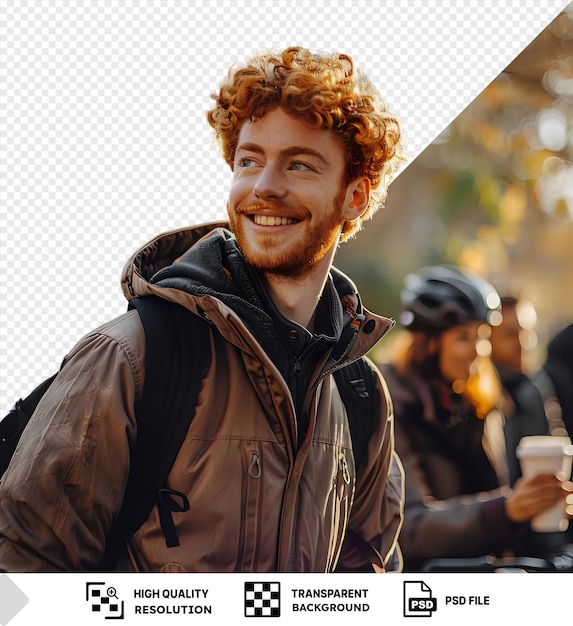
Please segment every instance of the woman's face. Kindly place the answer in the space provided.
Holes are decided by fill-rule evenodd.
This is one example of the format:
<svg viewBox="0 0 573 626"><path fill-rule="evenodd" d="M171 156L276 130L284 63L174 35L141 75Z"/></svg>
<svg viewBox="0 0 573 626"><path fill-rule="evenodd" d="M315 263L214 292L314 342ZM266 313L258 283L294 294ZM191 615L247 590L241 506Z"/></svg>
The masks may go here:
<svg viewBox="0 0 573 626"><path fill-rule="evenodd" d="M480 322L472 322L465 324L456 326L441 333L438 339L439 365L442 376L450 382L457 380L467 381L470 373L470 366L477 356L476 347Z"/></svg>

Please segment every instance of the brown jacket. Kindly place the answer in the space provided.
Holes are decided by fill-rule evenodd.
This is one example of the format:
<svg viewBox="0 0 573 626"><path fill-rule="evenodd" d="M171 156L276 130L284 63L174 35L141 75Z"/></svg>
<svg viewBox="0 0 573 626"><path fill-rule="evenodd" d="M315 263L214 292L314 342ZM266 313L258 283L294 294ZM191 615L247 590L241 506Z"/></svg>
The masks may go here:
<svg viewBox="0 0 573 626"><path fill-rule="evenodd" d="M188 495L190 511L174 515L181 546L166 548L156 508L130 541L120 567L128 571L194 572L271 571L328 572L338 566L345 569L372 569L371 563L394 567L398 531L402 521L402 477L399 462L393 455L392 413L383 379L379 375L380 419L369 445L367 462L357 479L344 406L330 372L337 365L327 352L313 372L304 403L310 415L307 435L298 447L293 399L282 375L252 332L259 319L249 326L220 288L234 289L236 247L230 232L208 226L162 234L135 254L125 268L122 281L126 298L153 293L178 302L209 319L212 362L202 385L194 419L168 479L171 487ZM58 378L40 402L0 486L0 571L83 571L94 567L101 557L107 532L122 500L136 428L134 402L143 389L145 338L138 314L133 310L98 328L81 340L66 358ZM185 289L149 281L158 270L170 265L192 246L201 253L181 268L194 274L198 258L202 277L208 276L209 289L188 280ZM364 355L392 325L390 321L362 310L364 317L354 342L339 363ZM349 299L361 308L356 294ZM209 282L215 266L220 272Z"/></svg>

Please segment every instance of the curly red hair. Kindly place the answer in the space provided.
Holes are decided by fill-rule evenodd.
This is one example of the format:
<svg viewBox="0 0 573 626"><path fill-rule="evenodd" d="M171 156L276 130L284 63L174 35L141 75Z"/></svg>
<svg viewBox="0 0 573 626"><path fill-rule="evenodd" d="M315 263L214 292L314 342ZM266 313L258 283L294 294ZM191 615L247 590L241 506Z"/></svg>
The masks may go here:
<svg viewBox="0 0 573 626"><path fill-rule="evenodd" d="M361 219L345 223L341 240L346 240L361 228L363 220L370 218L386 198L387 188L403 156L400 123L390 112L380 94L366 75L355 66L350 56L337 53L317 54L300 47L291 47L280 53L262 51L250 58L244 66L231 68L218 93L212 96L216 105L206 116L214 131L216 140L227 163L232 169L241 126L247 121L261 117L268 111L278 106L304 120L312 127L332 130L340 140L346 152L345 184L363 176L369 179L372 192L369 204Z"/></svg>

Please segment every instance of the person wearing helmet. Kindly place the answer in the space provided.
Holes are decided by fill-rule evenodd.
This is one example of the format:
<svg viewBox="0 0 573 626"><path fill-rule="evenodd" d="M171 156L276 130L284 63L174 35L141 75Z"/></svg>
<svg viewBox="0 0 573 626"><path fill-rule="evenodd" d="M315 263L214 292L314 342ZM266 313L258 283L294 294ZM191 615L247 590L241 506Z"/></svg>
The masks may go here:
<svg viewBox="0 0 573 626"><path fill-rule="evenodd" d="M456 267L436 266L424 268L406 277L401 295L402 307L401 322L406 331L407 342L388 364L380 364L393 401L395 414L395 445L405 468L405 516L400 541L404 562L404 571L423 571L430 559L448 557L476 557L489 554L501 556L511 551L518 552L523 529L534 515L565 497L564 483L554 475L542 475L532 479L519 479L512 490L504 484L503 465L504 448L496 455L494 445L488 445L484 436L485 416L467 394L468 382L477 353L476 348L480 326L498 323L501 318L500 298L493 286L483 279Z"/></svg>

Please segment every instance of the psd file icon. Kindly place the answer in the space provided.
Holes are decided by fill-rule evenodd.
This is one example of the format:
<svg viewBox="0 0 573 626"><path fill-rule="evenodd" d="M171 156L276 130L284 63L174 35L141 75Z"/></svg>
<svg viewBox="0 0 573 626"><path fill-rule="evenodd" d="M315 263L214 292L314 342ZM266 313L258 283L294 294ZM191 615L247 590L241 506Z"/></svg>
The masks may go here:
<svg viewBox="0 0 573 626"><path fill-rule="evenodd" d="M431 617L433 612L436 611L437 605L436 599L432 596L432 592L428 585L422 581L404 581L404 617Z"/></svg>

